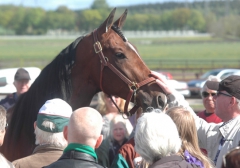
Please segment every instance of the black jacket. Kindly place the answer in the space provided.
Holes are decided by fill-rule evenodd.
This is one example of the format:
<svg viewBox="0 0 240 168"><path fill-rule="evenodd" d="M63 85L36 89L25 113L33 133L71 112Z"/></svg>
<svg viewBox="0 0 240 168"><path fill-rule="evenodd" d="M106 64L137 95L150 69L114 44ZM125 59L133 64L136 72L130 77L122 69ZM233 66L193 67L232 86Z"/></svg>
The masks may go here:
<svg viewBox="0 0 240 168"><path fill-rule="evenodd" d="M91 155L84 153L72 150L73 151L68 151L64 153L63 154L57 161L53 163L48 166L42 168L103 168L103 166L99 165L95 159Z"/></svg>
<svg viewBox="0 0 240 168"><path fill-rule="evenodd" d="M180 156L176 155L171 155L173 156L168 156L164 157L152 164L149 168L199 168L198 166L191 164L187 162Z"/></svg>

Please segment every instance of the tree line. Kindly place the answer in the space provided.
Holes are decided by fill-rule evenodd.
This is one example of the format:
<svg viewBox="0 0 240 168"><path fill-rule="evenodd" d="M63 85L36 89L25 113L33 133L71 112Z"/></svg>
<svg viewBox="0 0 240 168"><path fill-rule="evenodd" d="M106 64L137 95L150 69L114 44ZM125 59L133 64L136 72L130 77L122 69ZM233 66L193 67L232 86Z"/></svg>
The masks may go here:
<svg viewBox="0 0 240 168"><path fill-rule="evenodd" d="M217 1L195 1L187 3L181 2L169 2L152 4L138 5L126 7L118 7L117 12L120 14L125 8L129 8L129 14L125 23L124 30L167 30L194 30L200 32L209 32L216 36L229 37L240 37L240 1L238 0L224 1L221 0ZM46 34L48 30L79 31L90 31L99 26L108 15L111 10L105 0L95 0L89 9L72 11L65 6L61 6L54 10L47 11L41 8L32 8L20 6L6 5L0 5L0 34L34 35Z"/></svg>

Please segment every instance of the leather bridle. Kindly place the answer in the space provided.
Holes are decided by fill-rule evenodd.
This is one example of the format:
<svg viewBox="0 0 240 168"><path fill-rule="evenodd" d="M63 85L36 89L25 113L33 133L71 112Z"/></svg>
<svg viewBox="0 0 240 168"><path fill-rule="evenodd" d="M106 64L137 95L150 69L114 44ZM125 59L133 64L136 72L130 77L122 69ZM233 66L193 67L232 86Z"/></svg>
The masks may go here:
<svg viewBox="0 0 240 168"><path fill-rule="evenodd" d="M103 69L106 67L110 68L113 72L127 84L129 88L129 92L125 103L124 109L124 113L128 116L130 116L134 114L135 112L139 107L136 102L136 93L139 88L147 84L156 80L154 77L150 77L138 83L134 82L130 80L117 69L110 63L107 57L105 57L102 51L101 43L99 41L97 37L97 29L96 29L92 32L93 34L93 38L94 42L93 46L96 54L98 54L101 63L100 80L100 87L103 92L104 92L102 85ZM128 113L128 105L132 98L133 95L134 97L134 106ZM112 100L115 105L116 105L114 101ZM121 112L119 108L117 107L120 112Z"/></svg>

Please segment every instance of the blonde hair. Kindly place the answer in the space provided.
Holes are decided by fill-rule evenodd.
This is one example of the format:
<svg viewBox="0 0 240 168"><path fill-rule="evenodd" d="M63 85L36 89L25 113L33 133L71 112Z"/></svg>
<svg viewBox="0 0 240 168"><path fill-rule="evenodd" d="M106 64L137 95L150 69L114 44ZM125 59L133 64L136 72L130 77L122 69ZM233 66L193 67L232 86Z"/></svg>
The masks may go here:
<svg viewBox="0 0 240 168"><path fill-rule="evenodd" d="M176 125L179 133L179 135L182 141L182 145L180 150L179 151L180 155L184 157L184 151L186 150L192 155L200 160L203 164L205 168L209 168L213 167L211 161L202 153L198 144L198 140L197 131L194 118L190 112L182 107L174 107L167 110L166 114L170 116Z"/></svg>
<svg viewBox="0 0 240 168"><path fill-rule="evenodd" d="M125 138L128 138L129 137L129 133L127 129L127 124L126 119L124 119L122 115L118 114L111 120L110 125L110 138L113 142L114 139L113 134L114 125L118 123L120 123L124 126L125 132Z"/></svg>
<svg viewBox="0 0 240 168"><path fill-rule="evenodd" d="M96 108L98 112L99 111L102 116L107 114L106 108L106 104L104 98L105 100L105 93L103 92L99 92L98 95L98 104ZM121 98L120 97L120 102L119 106L118 106L122 113L124 110L125 100Z"/></svg>

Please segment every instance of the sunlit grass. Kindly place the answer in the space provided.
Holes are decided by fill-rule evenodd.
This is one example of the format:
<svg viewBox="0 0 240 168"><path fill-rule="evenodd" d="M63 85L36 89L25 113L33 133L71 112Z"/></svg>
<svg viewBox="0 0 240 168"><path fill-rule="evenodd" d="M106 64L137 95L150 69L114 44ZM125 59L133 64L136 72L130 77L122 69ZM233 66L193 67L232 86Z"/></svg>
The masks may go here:
<svg viewBox="0 0 240 168"><path fill-rule="evenodd" d="M204 66L205 63L198 60L208 60L212 61L227 60L231 61L232 60L236 62L236 65L240 64L239 59L240 61L240 42L225 42L218 39L213 39L210 37L198 37L196 38L190 37L186 38L135 38L129 39L138 49L140 54L142 57L150 67L156 68L161 65L161 60L167 60L171 62L176 66L184 66L176 61L181 60L196 60L193 66ZM69 39L28 39L11 38L7 39L0 39L0 54L1 68L13 66L26 66L24 65L34 64L34 66L43 67L55 57L58 53L76 39L75 38ZM5 61L8 64L4 64ZM40 65L36 64L40 63Z"/></svg>

